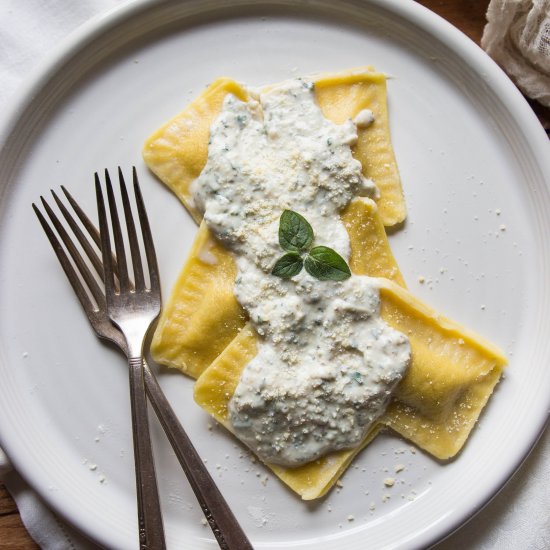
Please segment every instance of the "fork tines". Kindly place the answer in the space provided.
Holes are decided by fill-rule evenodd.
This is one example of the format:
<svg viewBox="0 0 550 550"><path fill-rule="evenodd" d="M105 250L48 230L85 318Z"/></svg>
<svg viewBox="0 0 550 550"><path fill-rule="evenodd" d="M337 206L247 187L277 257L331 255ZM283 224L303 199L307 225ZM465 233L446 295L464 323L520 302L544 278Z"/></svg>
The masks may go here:
<svg viewBox="0 0 550 550"><path fill-rule="evenodd" d="M100 179L96 172L95 181L103 258L106 293L116 292L115 283L116 266L112 260L115 256L118 261L118 269L121 294L135 287L135 292L139 293L159 288L159 280L158 269L150 227L144 205L135 167L132 172L133 185L140 227L147 261L149 277L149 287L146 286L140 248L127 189L123 174L119 166L118 172L121 195L133 268L134 281L133 286L129 276L124 241L111 179L109 173L105 169L105 181L115 248L112 254L109 228Z"/></svg>
<svg viewBox="0 0 550 550"><path fill-rule="evenodd" d="M104 294L92 272L62 223L46 200L41 195L41 202L56 232L48 222L34 202L32 206L52 246L63 269L82 305L87 312L96 311L99 304L105 304ZM54 199L67 223L93 267L98 277L103 278L102 262L89 239L83 232L76 221L55 192L51 190ZM99 242L99 236L92 223L76 203L66 188L60 187L94 243ZM88 292L92 295L96 303L91 302ZM66 252L67 250L74 263L72 263ZM84 286L82 280L87 285L88 293Z"/></svg>
<svg viewBox="0 0 550 550"><path fill-rule="evenodd" d="M69 209L54 190L50 190L54 200L67 225L65 226L44 197L40 197L46 216L40 210L35 203L31 205L54 250L61 265L73 288L86 311L97 310L96 306L90 299L90 294L96 303L105 304L105 294L93 272L104 282L104 274L100 233L94 224L65 187L60 187L73 213ZM140 291L147 290L145 281L136 229L131 213L130 200L122 172L119 166L118 172L122 198L133 264L135 284L129 279L124 251L124 243L121 236L120 223L116 223L114 227L116 253L112 253L109 241L107 254L112 258L106 263L110 284L114 286L114 291L119 292L119 262L122 268L122 283L125 289ZM150 278L150 286L156 288L159 284L158 268L152 240L151 232L138 182L135 166L132 175L138 215L140 221ZM114 217L116 206L109 171L105 169L105 177L110 208ZM95 173L95 182L101 193L99 175ZM81 248L80 252L69 232L70 230Z"/></svg>

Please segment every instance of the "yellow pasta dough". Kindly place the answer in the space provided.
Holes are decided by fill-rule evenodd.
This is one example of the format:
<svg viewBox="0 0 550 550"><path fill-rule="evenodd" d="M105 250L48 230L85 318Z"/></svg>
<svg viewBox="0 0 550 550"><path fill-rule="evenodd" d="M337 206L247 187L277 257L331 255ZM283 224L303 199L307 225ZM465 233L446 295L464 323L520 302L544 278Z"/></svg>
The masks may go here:
<svg viewBox="0 0 550 550"><path fill-rule="evenodd" d="M160 180L172 190L188 210L196 222L200 223L202 216L194 207L190 191L191 182L198 177L206 163L208 152L209 129L222 108L223 102L227 94L232 94L244 101L248 99L248 92L236 82L227 78L220 78L212 84L182 112L162 126L147 139L143 151L143 157L150 170L158 176Z"/></svg>

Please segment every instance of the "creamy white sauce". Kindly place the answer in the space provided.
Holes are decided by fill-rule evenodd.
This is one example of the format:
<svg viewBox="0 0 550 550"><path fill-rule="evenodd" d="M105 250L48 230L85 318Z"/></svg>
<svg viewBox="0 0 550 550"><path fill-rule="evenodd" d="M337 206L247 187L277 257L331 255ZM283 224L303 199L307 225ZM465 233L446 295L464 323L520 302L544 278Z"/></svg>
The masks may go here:
<svg viewBox="0 0 550 550"><path fill-rule="evenodd" d="M374 421L384 412L392 392L405 373L411 355L407 337L389 327L379 316L379 291L376 279L355 275L343 282L318 281L304 271L289 281L271 275L272 266L284 252L278 242L279 217L285 208L301 213L312 225L315 235L314 245L330 246L348 261L350 254L349 238L338 213L357 195L377 196L375 185L362 175L360 163L352 157L350 146L357 140L357 128L353 120L339 126L324 118L314 99L312 83L294 79L245 103L230 95L225 100L222 111L212 127L206 167L192 186L195 204L203 213L208 226L233 254L238 268L234 292L261 338L256 357L246 366L229 405L230 420L235 433L265 461L294 467L332 451L358 445ZM366 110L356 120L361 125L372 123Z"/></svg>
<svg viewBox="0 0 550 550"><path fill-rule="evenodd" d="M355 125L359 128L365 128L370 126L374 121L374 115L372 111L368 109L363 109L355 116L354 121Z"/></svg>

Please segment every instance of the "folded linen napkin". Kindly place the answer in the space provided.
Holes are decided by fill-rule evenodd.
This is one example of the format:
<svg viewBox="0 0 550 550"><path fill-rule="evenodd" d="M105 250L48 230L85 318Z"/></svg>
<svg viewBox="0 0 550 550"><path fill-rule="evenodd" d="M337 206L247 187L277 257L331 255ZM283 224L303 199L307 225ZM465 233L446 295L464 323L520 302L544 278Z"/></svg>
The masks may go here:
<svg viewBox="0 0 550 550"><path fill-rule="evenodd" d="M4 452L0 448L0 477L17 504L21 518L31 537L44 550L100 550L100 547L89 541L77 531L64 522L52 512L39 496L22 478L13 468Z"/></svg>
<svg viewBox="0 0 550 550"><path fill-rule="evenodd" d="M550 0L491 0L487 13L488 23L484 29L481 45L490 56L503 68L524 94L550 108Z"/></svg>

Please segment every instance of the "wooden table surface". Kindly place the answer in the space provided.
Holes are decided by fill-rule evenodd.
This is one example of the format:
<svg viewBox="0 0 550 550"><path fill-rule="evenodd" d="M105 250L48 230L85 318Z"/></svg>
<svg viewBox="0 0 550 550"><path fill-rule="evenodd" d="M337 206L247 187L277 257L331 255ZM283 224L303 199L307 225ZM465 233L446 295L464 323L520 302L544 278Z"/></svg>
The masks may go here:
<svg viewBox="0 0 550 550"><path fill-rule="evenodd" d="M489 0L419 0L419 2L444 18L457 27L479 45L484 26L486 22L485 15ZM38 547L27 533L22 523L15 504L0 479L0 547L12 550L36 550ZM550 110L546 109L535 103L530 103L546 129L550 128Z"/></svg>

